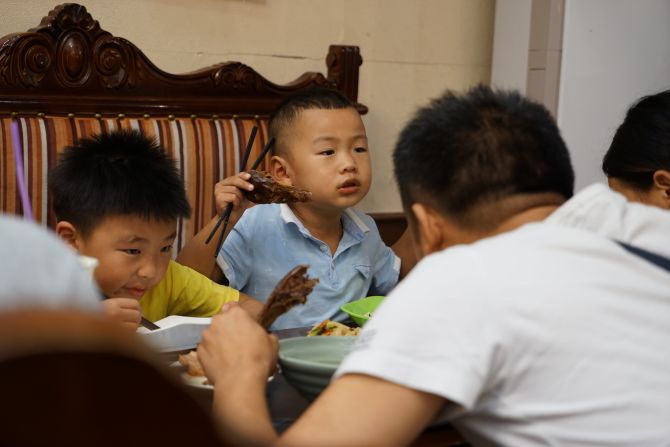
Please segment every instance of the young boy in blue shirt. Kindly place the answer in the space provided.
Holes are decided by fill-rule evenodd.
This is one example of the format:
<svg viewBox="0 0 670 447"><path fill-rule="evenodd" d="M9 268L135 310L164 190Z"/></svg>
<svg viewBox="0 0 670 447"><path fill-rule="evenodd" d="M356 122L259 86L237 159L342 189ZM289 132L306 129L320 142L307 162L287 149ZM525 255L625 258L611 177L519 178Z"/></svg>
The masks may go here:
<svg viewBox="0 0 670 447"><path fill-rule="evenodd" d="M168 156L162 148L137 132L120 131L99 135L92 139L84 139L65 150L49 174L49 187L53 195L53 208L57 217L56 234L80 254L98 259L99 264L94 273L95 280L105 298L103 308L108 315L135 330L141 317L156 321L170 315L183 315L205 317L218 313L225 302L237 301L255 317L263 306L257 301L229 287L219 285L194 270L172 261L171 256L179 217L189 218L190 208L182 182L173 159Z"/></svg>
<svg viewBox="0 0 670 447"><path fill-rule="evenodd" d="M339 309L342 304L373 294L386 295L398 281L401 260L383 243L373 219L353 208L367 193L371 183L371 170L367 136L361 117L351 102L339 92L318 88L289 97L280 104L268 121L269 136L276 138L270 163L270 173L278 182L311 191L313 200L303 203L258 205L251 207L241 191L252 189L247 172L232 176L216 185L215 194L218 212L233 202L229 232L214 264L214 244L204 245L203 240L213 227L215 219L192 240L180 255L180 261L216 279L224 274L231 286L265 300L279 280L297 264L309 264L309 277L318 277L319 282L304 306L296 306L276 321L272 329L310 326L326 319L342 320L346 316Z"/></svg>

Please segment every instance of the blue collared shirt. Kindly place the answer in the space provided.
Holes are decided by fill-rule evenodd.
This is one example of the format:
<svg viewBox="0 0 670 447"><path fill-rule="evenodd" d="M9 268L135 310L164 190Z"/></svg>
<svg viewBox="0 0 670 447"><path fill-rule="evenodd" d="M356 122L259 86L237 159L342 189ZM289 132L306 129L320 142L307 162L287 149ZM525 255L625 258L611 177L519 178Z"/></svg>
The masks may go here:
<svg viewBox="0 0 670 447"><path fill-rule="evenodd" d="M230 286L264 302L282 277L297 265L309 264L308 276L320 279L304 306L298 305L276 320L271 329L278 329L311 326L325 319L342 320L347 316L338 309L347 302L370 295L386 295L398 281L400 260L383 242L372 218L351 208L342 212L343 234L334 256L326 244L313 236L286 204L255 205L247 210L227 237L216 261L230 282Z"/></svg>

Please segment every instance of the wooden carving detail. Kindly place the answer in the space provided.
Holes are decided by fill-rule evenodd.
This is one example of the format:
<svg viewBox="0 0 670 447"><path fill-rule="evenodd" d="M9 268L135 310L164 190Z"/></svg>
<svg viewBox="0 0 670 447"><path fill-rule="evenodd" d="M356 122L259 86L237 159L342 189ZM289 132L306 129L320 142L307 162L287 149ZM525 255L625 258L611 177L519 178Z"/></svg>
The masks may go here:
<svg viewBox="0 0 670 447"><path fill-rule="evenodd" d="M214 86L234 91L242 91L249 92L262 88L262 81L255 71L251 68L241 63L235 62L221 65L211 74Z"/></svg>
<svg viewBox="0 0 670 447"><path fill-rule="evenodd" d="M154 111L183 113L268 114L285 95L313 85L323 86L344 91L350 99L356 101L358 68L361 62L357 47L333 46L327 60L329 69L328 78L320 73L306 73L291 83L284 85L273 84L248 66L238 62L223 63L188 74L178 75L165 72L157 68L135 45L102 29L82 5L64 4L56 7L41 21L40 25L24 33L11 34L0 39L0 104L4 104L3 110L20 110L62 111L64 106L77 113L109 112L121 108L130 113L149 113ZM353 60L355 67L349 67Z"/></svg>
<svg viewBox="0 0 670 447"><path fill-rule="evenodd" d="M85 7L75 4L65 4L58 6L43 18L39 26L30 30L27 37L31 35L40 36L48 43L47 52L38 46L27 45L25 53L28 61L37 57L29 57L30 53L37 51L36 56L40 56L39 62L50 54L55 60L55 65L50 64L38 72L28 66L23 69L33 73L24 73L24 78L39 79L39 82L30 84L37 87L49 70L53 70L53 74L60 84L67 87L84 86L92 75L92 44L99 38L108 34L101 29L99 23L86 11Z"/></svg>
<svg viewBox="0 0 670 447"><path fill-rule="evenodd" d="M22 85L28 87L34 87L38 86L53 64L55 58L49 42L44 38L40 36L33 36L29 39L20 40L18 35L10 35L8 39L3 40L0 44L0 85Z"/></svg>
<svg viewBox="0 0 670 447"><path fill-rule="evenodd" d="M77 32L70 32L60 42L57 49L56 56L58 67L56 74L63 85L72 87L82 85L84 85L89 78L91 73L91 62L90 64L91 51L90 46L85 37L81 34Z"/></svg>
<svg viewBox="0 0 670 447"><path fill-rule="evenodd" d="M101 33L105 33L100 27L99 23L89 14L84 6L76 4L63 4L57 6L45 17L41 21L39 26L28 31L48 34L55 40L65 33L70 30L77 29L88 35L95 38Z"/></svg>
<svg viewBox="0 0 670 447"><path fill-rule="evenodd" d="M19 60L23 63L17 68L18 74L18 80L24 85L35 87L39 85L42 80L52 66L55 58L52 48L47 40L37 36L23 44L19 53Z"/></svg>
<svg viewBox="0 0 670 447"><path fill-rule="evenodd" d="M111 37L101 39L97 42L93 52L95 56L94 65L100 78L102 86L109 89L118 88L125 85L129 88L133 88L141 71L136 67L134 53L129 50L131 44L122 39Z"/></svg>

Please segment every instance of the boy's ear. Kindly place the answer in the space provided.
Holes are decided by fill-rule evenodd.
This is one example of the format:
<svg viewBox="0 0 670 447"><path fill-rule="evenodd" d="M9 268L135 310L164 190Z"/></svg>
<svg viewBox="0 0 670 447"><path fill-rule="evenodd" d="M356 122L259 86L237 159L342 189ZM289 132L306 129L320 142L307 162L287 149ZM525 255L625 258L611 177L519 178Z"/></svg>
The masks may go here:
<svg viewBox="0 0 670 447"><path fill-rule="evenodd" d="M660 205L667 209L670 209L670 172L666 170L658 170L654 172L653 179L653 192L657 199L659 205Z"/></svg>
<svg viewBox="0 0 670 447"><path fill-rule="evenodd" d="M70 222L66 221L59 221L56 225L55 231L59 238L76 250L79 251L79 237L78 233L76 229Z"/></svg>
<svg viewBox="0 0 670 447"><path fill-rule="evenodd" d="M271 156L270 165L270 173L279 183L290 186L293 186L291 178L289 172L289 167L287 161L282 157L277 155Z"/></svg>

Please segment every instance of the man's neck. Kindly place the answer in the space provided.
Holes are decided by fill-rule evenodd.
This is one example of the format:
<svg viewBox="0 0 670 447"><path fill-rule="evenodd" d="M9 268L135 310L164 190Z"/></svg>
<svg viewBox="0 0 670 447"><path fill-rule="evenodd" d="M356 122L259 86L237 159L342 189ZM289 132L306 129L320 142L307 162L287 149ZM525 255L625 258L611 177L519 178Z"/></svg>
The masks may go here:
<svg viewBox="0 0 670 447"><path fill-rule="evenodd" d="M544 220L565 202L565 198L556 193L540 193L536 194L527 194L508 197L498 201L494 209L489 208L475 218L480 220L501 221L495 227L488 229L473 229L456 226L451 228L451 239L455 239L459 243L471 243L481 239L493 236L513 230L525 224ZM447 243L452 244L452 240Z"/></svg>
<svg viewBox="0 0 670 447"><path fill-rule="evenodd" d="M520 212L510 217L502 222L492 231L491 236L513 230L528 223L542 221L545 219L557 209L560 205L544 205L542 206L536 206Z"/></svg>

